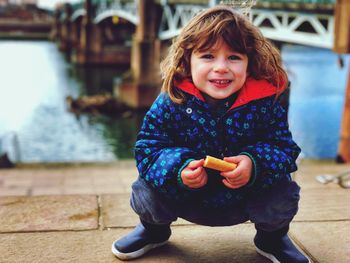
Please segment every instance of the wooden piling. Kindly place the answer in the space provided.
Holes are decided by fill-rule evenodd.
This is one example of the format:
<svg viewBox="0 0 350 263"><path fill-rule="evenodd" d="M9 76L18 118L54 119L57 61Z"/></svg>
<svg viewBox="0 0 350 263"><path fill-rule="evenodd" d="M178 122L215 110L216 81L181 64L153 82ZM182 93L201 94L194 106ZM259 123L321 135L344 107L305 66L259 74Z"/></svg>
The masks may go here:
<svg viewBox="0 0 350 263"><path fill-rule="evenodd" d="M337 53L350 53L350 0L337 0L335 7L335 18L334 39L334 43L333 50ZM349 69L345 99L340 136L337 158L336 159L337 162L341 163L345 162L350 163L350 67Z"/></svg>
<svg viewBox="0 0 350 263"><path fill-rule="evenodd" d="M333 50L338 53L350 53L350 0L337 0L336 2L334 14L335 14L334 37L334 43Z"/></svg>
<svg viewBox="0 0 350 263"><path fill-rule="evenodd" d="M345 99L344 108L341 128L339 146L338 151L337 162L343 163L342 162L350 163L350 67L349 69Z"/></svg>

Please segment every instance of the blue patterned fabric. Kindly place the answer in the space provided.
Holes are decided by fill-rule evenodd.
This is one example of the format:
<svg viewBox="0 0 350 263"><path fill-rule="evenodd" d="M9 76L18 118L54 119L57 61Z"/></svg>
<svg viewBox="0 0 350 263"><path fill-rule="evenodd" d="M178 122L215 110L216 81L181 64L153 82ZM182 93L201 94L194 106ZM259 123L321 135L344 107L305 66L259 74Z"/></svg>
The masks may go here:
<svg viewBox="0 0 350 263"><path fill-rule="evenodd" d="M173 103L167 94L161 93L145 116L144 121L135 146L135 155L140 176L166 197L175 201L186 202L196 202L200 205L215 207L227 207L244 199L247 194L256 193L263 191L282 178L289 177L289 174L297 169L295 161L301 150L293 140L288 127L287 114L279 102L275 100L275 96L266 97L249 102L236 108L230 109L235 97L222 102L219 108L213 109L205 102L190 94L186 94L186 101L180 105ZM207 169L208 177L207 185L199 189L190 189L182 184L180 176L181 171L191 160L204 158L208 155L221 158L240 154L244 154L252 158L254 170L250 184L238 189L229 189L223 185L222 178L217 171Z"/></svg>

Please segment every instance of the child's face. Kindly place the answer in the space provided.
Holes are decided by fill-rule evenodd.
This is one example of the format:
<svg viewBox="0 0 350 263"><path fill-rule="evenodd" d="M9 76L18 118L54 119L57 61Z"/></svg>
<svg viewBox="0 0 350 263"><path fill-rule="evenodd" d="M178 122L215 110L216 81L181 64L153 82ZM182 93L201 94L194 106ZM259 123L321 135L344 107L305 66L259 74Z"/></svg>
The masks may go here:
<svg viewBox="0 0 350 263"><path fill-rule="evenodd" d="M231 50L229 46L224 41L220 40L209 50L204 52L200 51L193 51L191 57L190 64L191 62L191 71L192 79L195 85L204 95L204 96L209 103L213 103L226 98L241 89L245 82L247 76L248 58L245 54L241 54Z"/></svg>

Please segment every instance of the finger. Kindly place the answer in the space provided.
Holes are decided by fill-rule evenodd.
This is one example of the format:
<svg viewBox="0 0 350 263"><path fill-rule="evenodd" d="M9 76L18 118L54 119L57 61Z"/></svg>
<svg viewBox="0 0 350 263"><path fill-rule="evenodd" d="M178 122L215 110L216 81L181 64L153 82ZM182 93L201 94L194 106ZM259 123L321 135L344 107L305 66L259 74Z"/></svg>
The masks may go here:
<svg viewBox="0 0 350 263"><path fill-rule="evenodd" d="M198 177L199 179L201 173L203 172L203 168L201 167L199 167L194 170L189 170L185 171L185 175L186 177L189 181L193 181L198 180Z"/></svg>
<svg viewBox="0 0 350 263"><path fill-rule="evenodd" d="M229 181L227 179L223 179L222 181L225 186L232 189L235 189L235 187L231 185Z"/></svg>
<svg viewBox="0 0 350 263"><path fill-rule="evenodd" d="M236 178L240 176L241 175L241 171L240 170L236 170L236 169L232 171L221 172L220 175L221 175L228 178Z"/></svg>
<svg viewBox="0 0 350 263"><path fill-rule="evenodd" d="M192 176L190 175L195 175L201 172L203 168L201 167L193 168L195 169L189 168L188 167L186 168L181 172L184 173L187 175Z"/></svg>
<svg viewBox="0 0 350 263"><path fill-rule="evenodd" d="M245 179L245 177L241 174L237 175L239 176L232 177L228 177L229 181L234 182L244 181Z"/></svg>
<svg viewBox="0 0 350 263"><path fill-rule="evenodd" d="M206 175L202 178L204 178L203 181L204 179L203 186L207 184L208 180L208 176L205 174Z"/></svg>
<svg viewBox="0 0 350 263"><path fill-rule="evenodd" d="M187 167L191 169L195 169L199 167L203 166L204 162L204 159L199 159L201 160L195 160L190 162Z"/></svg>
<svg viewBox="0 0 350 263"><path fill-rule="evenodd" d="M208 180L208 176L205 174L204 173L201 177L201 179L199 183L201 186L202 186L206 185Z"/></svg>
<svg viewBox="0 0 350 263"><path fill-rule="evenodd" d="M194 178L196 179L186 180L189 184L194 184L192 185L200 183L203 179L200 175L199 177Z"/></svg>
<svg viewBox="0 0 350 263"><path fill-rule="evenodd" d="M206 186L207 181L207 177L202 177L200 181L196 183L192 184L191 185L192 188L200 188L204 186L205 184Z"/></svg>
<svg viewBox="0 0 350 263"><path fill-rule="evenodd" d="M236 182L243 181L247 180L247 177L243 174L239 174L239 175L232 177L231 176L225 177L231 182Z"/></svg>
<svg viewBox="0 0 350 263"><path fill-rule="evenodd" d="M227 179L223 179L225 180L222 180L223 184L227 187L232 189L236 189L241 187L243 185L237 184L238 185L230 183Z"/></svg>
<svg viewBox="0 0 350 263"><path fill-rule="evenodd" d="M227 180L229 181L231 185L240 187L246 185L248 183L249 179L242 177L244 178L242 178L238 180Z"/></svg>
<svg viewBox="0 0 350 263"><path fill-rule="evenodd" d="M189 186L192 188L200 188L202 185L202 183L200 179L198 182L189 182Z"/></svg>
<svg viewBox="0 0 350 263"><path fill-rule="evenodd" d="M233 181L235 182L229 181L229 182L232 186L236 187L240 187L246 184L246 181L244 180L240 180L242 181Z"/></svg>
<svg viewBox="0 0 350 263"><path fill-rule="evenodd" d="M236 168L235 170L227 172L221 172L220 174L225 177L231 179L238 179L244 177L245 172L244 169Z"/></svg>
<svg viewBox="0 0 350 263"><path fill-rule="evenodd" d="M237 164L238 163L241 161L241 158L237 156L233 156L229 157L224 157L224 161L227 161L228 162Z"/></svg>

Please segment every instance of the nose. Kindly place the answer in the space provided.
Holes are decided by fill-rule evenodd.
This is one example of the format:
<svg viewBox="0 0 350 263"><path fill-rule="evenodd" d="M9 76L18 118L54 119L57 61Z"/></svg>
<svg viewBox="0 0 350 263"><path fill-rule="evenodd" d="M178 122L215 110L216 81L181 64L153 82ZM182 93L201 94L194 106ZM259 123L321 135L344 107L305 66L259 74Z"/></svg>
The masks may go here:
<svg viewBox="0 0 350 263"><path fill-rule="evenodd" d="M214 72L219 73L224 73L228 72L228 67L226 59L222 58L218 58L218 60L217 58L214 64L214 67L213 68Z"/></svg>

